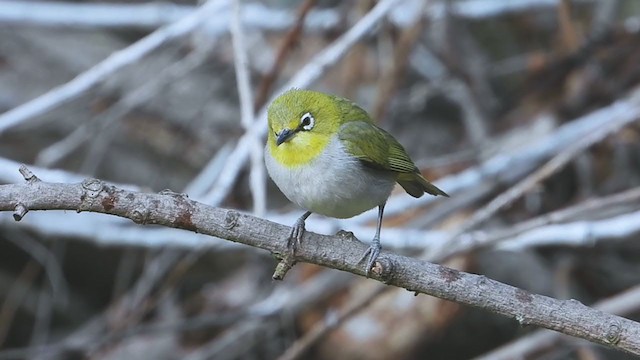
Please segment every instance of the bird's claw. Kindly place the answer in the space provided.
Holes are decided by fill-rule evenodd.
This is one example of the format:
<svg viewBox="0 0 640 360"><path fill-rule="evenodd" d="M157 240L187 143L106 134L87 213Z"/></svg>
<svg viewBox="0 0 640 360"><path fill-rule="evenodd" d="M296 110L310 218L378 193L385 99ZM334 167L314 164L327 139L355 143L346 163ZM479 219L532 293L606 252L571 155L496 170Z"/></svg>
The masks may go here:
<svg viewBox="0 0 640 360"><path fill-rule="evenodd" d="M374 243L366 250L362 257L360 261L361 262L366 258L367 258L367 262L366 266L365 271L366 276L369 277L370 270L371 270L374 264L380 253L381 247L381 245L377 243Z"/></svg>
<svg viewBox="0 0 640 360"><path fill-rule="evenodd" d="M293 254L300 245L305 231L305 221L299 218L293 226L287 241L287 247L290 251Z"/></svg>

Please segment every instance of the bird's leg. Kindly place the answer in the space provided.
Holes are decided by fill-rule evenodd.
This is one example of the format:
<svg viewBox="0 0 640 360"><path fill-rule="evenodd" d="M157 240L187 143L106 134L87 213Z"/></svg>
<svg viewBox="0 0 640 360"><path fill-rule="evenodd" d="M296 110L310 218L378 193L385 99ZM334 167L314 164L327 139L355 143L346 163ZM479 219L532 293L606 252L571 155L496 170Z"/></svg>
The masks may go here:
<svg viewBox="0 0 640 360"><path fill-rule="evenodd" d="M300 245L305 231L305 221L313 212L307 211L299 218L298 218L293 226L287 241L287 246L291 253L295 253L296 248Z"/></svg>
<svg viewBox="0 0 640 360"><path fill-rule="evenodd" d="M365 271L367 278L369 275L369 273L375 262L379 254L381 249L380 238L380 234L381 228L384 209L386 202L378 207L378 212L377 227L375 235L370 246L366 251L360 261L365 260L363 259L368 258Z"/></svg>

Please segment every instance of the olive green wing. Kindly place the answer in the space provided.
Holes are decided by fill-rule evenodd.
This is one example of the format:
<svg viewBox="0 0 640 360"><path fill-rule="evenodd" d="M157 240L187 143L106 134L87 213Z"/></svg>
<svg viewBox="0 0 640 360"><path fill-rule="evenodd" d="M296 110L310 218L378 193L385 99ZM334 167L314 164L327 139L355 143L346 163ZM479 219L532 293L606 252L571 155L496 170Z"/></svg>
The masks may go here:
<svg viewBox="0 0 640 360"><path fill-rule="evenodd" d="M422 177L417 168L400 143L391 135L371 122L366 121L348 121L341 126L339 133L339 138L345 147L346 151L367 166L376 169L390 171L396 173L396 180L409 194L415 197L420 197L426 192L433 195L449 196Z"/></svg>

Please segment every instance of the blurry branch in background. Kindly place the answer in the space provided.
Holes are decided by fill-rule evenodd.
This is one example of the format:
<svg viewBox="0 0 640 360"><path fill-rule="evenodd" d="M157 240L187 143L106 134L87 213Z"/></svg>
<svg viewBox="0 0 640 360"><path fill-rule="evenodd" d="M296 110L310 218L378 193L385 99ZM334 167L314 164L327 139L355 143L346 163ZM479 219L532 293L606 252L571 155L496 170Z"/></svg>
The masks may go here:
<svg viewBox="0 0 640 360"><path fill-rule="evenodd" d="M325 301L338 291L345 289L351 284L353 279L348 273L325 271L300 284L293 286L284 286L276 288L269 296L250 306L245 310L223 336L214 339L186 359L193 360L219 358L224 356L229 358L240 357L245 347L247 336L251 337L253 334L267 332L269 328L274 326L273 317L282 316L283 313L293 316L300 314L303 310L312 308Z"/></svg>
<svg viewBox="0 0 640 360"><path fill-rule="evenodd" d="M191 14L198 9L193 6L156 2L141 4L111 3L76 3L70 2L3 0L0 4L0 24L90 28L125 28L154 29L178 21ZM462 0L451 5L451 9L457 16L477 19L530 10L532 8L553 8L559 4L560 0ZM286 9L269 8L259 3L247 3L242 13L242 20L247 28L263 30L280 31L289 29L296 21L296 14ZM341 16L338 9L325 9L323 10L312 10L305 22L305 30L322 31L334 28L339 24ZM206 24L208 31L218 34L229 31L229 10L228 8L211 15ZM446 5L441 1L433 4L426 8L427 16L434 19L444 16Z"/></svg>
<svg viewBox="0 0 640 360"><path fill-rule="evenodd" d="M574 206L547 214L501 229L487 231L483 230L468 233L462 236L448 247L440 247L441 252L434 257L440 259L464 252L495 246L506 249L515 250L534 246L551 245L591 246L601 240L612 240L618 238L624 239L640 232L640 215L638 211L640 200L640 188L636 188L603 198L595 198L587 200ZM428 245L424 244L427 249Z"/></svg>
<svg viewBox="0 0 640 360"><path fill-rule="evenodd" d="M172 24L158 30L126 48L115 53L69 82L53 89L43 95L0 115L0 133L21 123L38 116L80 96L121 68L139 60L153 50L174 38L186 35L209 20L215 14L223 14L221 23L224 29L228 29L228 5L226 1L209 1L200 8ZM395 13L397 17L407 16L402 11L402 7L394 7L398 0L385 0L377 4L372 10L341 37L302 69L298 73L290 82L278 91L281 92L292 87L306 87L322 75L327 68L338 61L352 46L364 36L390 11ZM244 135L231 153L211 188L202 201L218 206L227 195L241 170L245 165L253 146L252 136ZM546 7L555 5L557 1L525 1L509 2L482 0L457 2L451 9L457 16L477 17L498 15L505 11L517 11L526 10L532 7ZM0 11L0 14L10 14L26 16L34 12L25 12L23 6L35 6L40 3L25 3L7 1L0 4L7 7L6 11ZM436 19L444 16L445 5L440 2L426 8L427 16ZM266 108L258 112L256 133L262 135L266 127ZM91 4L49 3L50 6L95 6ZM56 160L47 152L45 162L50 163ZM74 139L85 138L77 134L64 140L70 142ZM84 14L79 11L58 12L60 14ZM126 6L121 4L108 4L113 7ZM310 13L305 22L312 22ZM255 4L247 4L246 9ZM391 213L393 206L389 206Z"/></svg>
<svg viewBox="0 0 640 360"><path fill-rule="evenodd" d="M298 41L300 40L307 17L317 0L305 0L299 8L295 25L289 29L286 35L283 39L271 68L263 77L256 91L256 97L254 107L256 111L264 106L274 83L277 79L288 57Z"/></svg>
<svg viewBox="0 0 640 360"><path fill-rule="evenodd" d="M322 51L296 73L289 82L278 90L274 95L278 94L293 87L305 88L318 79L327 69L338 61L363 37L388 13L404 7L395 6L400 0L382 0L343 35ZM220 205L231 189L248 158L251 141L245 133L240 139L224 165L211 189L201 200L206 203L216 206ZM483 14L497 14L500 7L511 10L522 9L549 3L556 4L556 1L528 1L508 2L483 0L485 1L470 1L458 2L452 9L457 15L470 9L474 9ZM266 129L266 110L264 106L257 116L257 131L261 136ZM429 15L434 18L443 16L445 8L443 2L427 9ZM386 208L393 208L392 213L406 210L405 204L392 205ZM358 221L372 221L373 212L367 212L369 216ZM412 204L414 208L422 203L417 201ZM421 199L423 204L434 200Z"/></svg>
<svg viewBox="0 0 640 360"><path fill-rule="evenodd" d="M538 185L544 180L560 170L576 157L594 144L601 141L611 134L619 130L626 125L630 123L638 120L638 111L640 108L636 108L634 112L629 116L616 118L611 120L604 126L588 134L569 146L534 172L495 198L489 203L480 209L460 226L456 232L458 236L476 227L489 219L493 216L501 209L511 204Z"/></svg>
<svg viewBox="0 0 640 360"><path fill-rule="evenodd" d="M0 24L60 27L70 27L94 29L99 28L128 28L150 30L176 22L198 10L195 6L158 2L153 2L138 4L116 3L83 3L40 1L18 1L0 1ZM253 30L272 31L287 31L296 21L296 14L286 9L272 8L259 3L245 3L241 14L243 26ZM318 32L333 29L340 24L341 12L333 9L312 10L312 15L304 23L306 30ZM213 35L229 34L230 6L209 15L204 24L206 31Z"/></svg>
<svg viewBox="0 0 640 360"><path fill-rule="evenodd" d="M172 84L175 80L184 76L206 61L210 50L196 46L188 55L164 69L153 78L130 91L104 111L81 124L72 132L60 140L46 147L40 151L36 158L36 165L51 167L70 155L88 141L92 141L92 145L85 157L82 168L85 173L93 173L100 165L102 156L114 136L122 118L135 108L148 102L164 88Z"/></svg>
<svg viewBox="0 0 640 360"><path fill-rule="evenodd" d="M264 216L266 209L266 185L265 168L263 164L263 148L261 139L256 130L256 122L254 111L252 88L249 71L249 62L247 54L247 47L243 31L241 19L241 14L242 6L239 0L233 0L233 12L231 22L231 31L234 55L234 64L239 97L241 116L241 123L245 133L248 137L250 152L250 166L249 183L252 197L253 209L253 213L257 216Z"/></svg>
<svg viewBox="0 0 640 360"><path fill-rule="evenodd" d="M382 294L390 288L379 283L378 285L368 290L367 292L358 294L336 314L334 314L323 321L319 321L314 327L293 343L277 360L292 360L302 358L309 349L319 342L332 331L338 328L347 320L365 308Z"/></svg>
<svg viewBox="0 0 640 360"><path fill-rule="evenodd" d="M30 210L69 210L95 212L114 215L130 219L139 224L157 224L219 237L266 250L277 256L288 254L284 240L290 228L231 210L210 207L190 200L183 195L172 193L151 194L122 190L95 179L88 179L79 184L58 184L42 182L24 166L19 169L28 183L0 185L0 211L13 211L14 220L22 220ZM514 318L522 324L540 326L635 354L640 355L640 323L594 310L574 300L564 301L538 295L477 275L469 274L442 266L406 257L384 252L373 269L373 279L414 292L426 294L468 305L480 307L487 310ZM359 261L366 245L344 232L334 236L325 236L307 232L304 242L295 255L295 261L312 263L361 275L365 272Z"/></svg>
<svg viewBox="0 0 640 360"><path fill-rule="evenodd" d="M80 182L87 177L77 173L59 169L49 169L32 165L28 166L50 182ZM20 183L25 179L19 174L14 171L21 166L21 163L5 158L0 157L0 183ZM125 189L135 191L141 191L143 187L138 185L115 183L112 184Z"/></svg>
<svg viewBox="0 0 640 360"><path fill-rule="evenodd" d="M572 144L593 133L597 133L603 128L607 128L609 123L623 123L640 118L640 92L637 88L630 91L629 95L609 105L582 116L555 129L546 136L535 137L531 142L530 129L523 129L528 135L529 143L522 144L522 140L515 148L502 148L498 146L494 149L495 155L478 165L439 179L435 181L438 186L453 194L469 191L473 191L477 197L484 192L486 196L500 186L509 186L522 178L539 167L541 163L562 152ZM414 199L407 196L394 196L389 199L385 208L385 214L403 214L409 209L419 208L440 201L435 197L425 197ZM369 211L355 218L340 222L341 226L348 224L369 222L375 220L375 211ZM541 117L538 121L547 121ZM487 183L486 187L480 186ZM445 203L441 206L449 206Z"/></svg>
<svg viewBox="0 0 640 360"><path fill-rule="evenodd" d="M129 336L156 333L160 331L197 329L217 324L222 325L227 324L232 326L225 336L213 339L210 345L192 353L193 359L209 359L219 351L234 352L233 346L239 342L244 350L245 338L241 337L256 331L264 332L274 325L274 321L285 311L294 316L325 301L337 291L346 288L353 278L347 273L324 272L304 283L293 285L281 284L275 292L241 310L222 316L218 314L211 316L199 316L184 319L177 323L171 320L150 325L130 322L129 316L141 316L153 305L138 303L145 295L151 296L150 301L158 302L157 295L150 293L149 285L153 285L159 277L163 277L178 258L174 257L163 262L154 260L153 271L146 272L134 289L99 316L87 322L87 324L57 343L49 344L37 348L15 349L0 352L0 358L24 358L24 354L29 351L37 353L60 354L70 350L78 351L80 349L87 353L98 351ZM114 320L128 326L117 326L113 329Z"/></svg>
<svg viewBox="0 0 640 360"><path fill-rule="evenodd" d="M213 0L207 2L196 11L183 18L177 22L157 30L124 49L114 53L90 69L80 74L70 81L53 89L38 97L0 115L0 134L24 122L44 114L61 105L77 98L104 80L110 75L126 66L136 62L154 50L171 40L185 35L202 24L213 13L228 5L226 0Z"/></svg>
<svg viewBox="0 0 640 360"><path fill-rule="evenodd" d="M51 288L52 297L58 299L63 305L67 304L69 297L68 285L64 276L62 266L54 254L44 245L28 234L24 233L19 235L20 241L16 240L17 236L8 236L7 239L17 247L28 253L33 260L41 266L44 270ZM13 232L23 232L21 231L10 231Z"/></svg>

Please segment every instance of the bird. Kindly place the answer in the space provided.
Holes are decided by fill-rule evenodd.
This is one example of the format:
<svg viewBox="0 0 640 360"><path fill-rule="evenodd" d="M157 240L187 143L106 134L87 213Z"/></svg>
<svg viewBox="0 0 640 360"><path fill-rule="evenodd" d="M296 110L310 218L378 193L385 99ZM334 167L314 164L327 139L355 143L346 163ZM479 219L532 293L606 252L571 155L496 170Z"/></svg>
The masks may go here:
<svg viewBox="0 0 640 360"><path fill-rule="evenodd" d="M264 158L268 174L279 189L290 201L306 211L293 225L287 241L287 247L293 252L301 244L305 229L305 222L312 213L340 219L350 218L377 207L378 213L375 236L360 261L367 259L365 273L367 277L381 250L380 235L385 205L397 182L409 195L418 198L425 194L449 197L449 195L424 178L401 144L389 133L375 124L368 113L352 101L335 95L317 91L293 88L276 97L268 107L268 127Z"/></svg>

